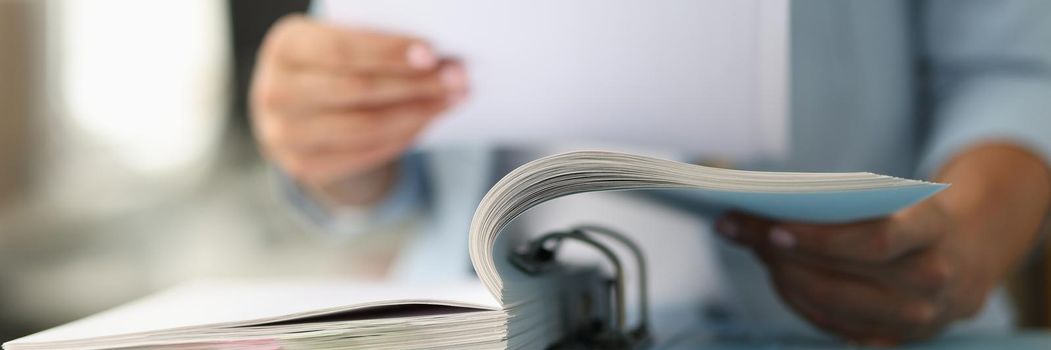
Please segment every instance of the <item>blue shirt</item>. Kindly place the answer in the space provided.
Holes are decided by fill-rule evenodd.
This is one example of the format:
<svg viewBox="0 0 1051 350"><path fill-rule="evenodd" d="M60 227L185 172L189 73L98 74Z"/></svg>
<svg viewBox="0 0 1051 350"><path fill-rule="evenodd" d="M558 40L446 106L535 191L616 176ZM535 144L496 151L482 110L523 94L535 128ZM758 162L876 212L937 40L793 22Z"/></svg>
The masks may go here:
<svg viewBox="0 0 1051 350"><path fill-rule="evenodd" d="M898 176L928 178L955 155L971 146L990 141L1005 141L1024 147L1051 164L1051 1L984 1L978 0L880 1L796 0L792 2L791 65L792 71L791 146L787 159L743 165L755 169L807 171L868 171ZM411 208L424 208L430 221L422 238L406 251L397 275L410 279L443 278L468 273L465 238L472 211L487 188L514 165L514 152L503 153L482 149L436 149L404 158L411 165L401 178L402 190L378 208L381 217L395 217ZM789 311L772 290L759 263L738 248L719 247L729 279L740 299L730 307L739 321L758 331L791 334L817 334L815 330ZM991 299L985 311L974 320L953 328L955 332L1004 329L1010 322L1002 294Z"/></svg>

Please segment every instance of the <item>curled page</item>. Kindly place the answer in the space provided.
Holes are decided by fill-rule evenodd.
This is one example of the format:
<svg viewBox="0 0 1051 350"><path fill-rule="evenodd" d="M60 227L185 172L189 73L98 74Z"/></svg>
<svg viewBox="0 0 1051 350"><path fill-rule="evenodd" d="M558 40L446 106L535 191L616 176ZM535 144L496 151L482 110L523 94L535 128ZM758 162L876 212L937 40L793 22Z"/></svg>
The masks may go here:
<svg viewBox="0 0 1051 350"><path fill-rule="evenodd" d="M630 154L600 151L579 151L550 156L527 163L506 175L485 195L474 214L469 235L469 250L472 263L481 280L492 294L505 305L517 301L520 295L530 295L532 288L543 288L535 283L516 284L514 289L505 289L505 281L525 280L527 276L508 266L507 257L512 242L500 236L500 231L516 218L534 206L559 197L584 192L644 189L681 189L691 191L698 199L720 207L748 212L780 220L819 222L845 222L885 216L922 200L944 189L947 185L861 172L853 173L796 173L747 171L713 168Z"/></svg>

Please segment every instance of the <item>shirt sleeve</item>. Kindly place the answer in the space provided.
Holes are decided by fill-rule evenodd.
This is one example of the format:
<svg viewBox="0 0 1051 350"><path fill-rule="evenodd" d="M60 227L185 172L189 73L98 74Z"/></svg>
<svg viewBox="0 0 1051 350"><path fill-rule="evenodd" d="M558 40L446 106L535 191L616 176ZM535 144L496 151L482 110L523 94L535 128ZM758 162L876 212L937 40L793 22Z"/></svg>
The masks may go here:
<svg viewBox="0 0 1051 350"><path fill-rule="evenodd" d="M377 231L408 221L425 209L427 201L423 161L423 155L418 152L412 152L405 155L400 159L398 177L392 191L374 207L325 208L310 196L286 174L278 170L278 182L282 196L297 214L314 226L328 233L345 236Z"/></svg>
<svg viewBox="0 0 1051 350"><path fill-rule="evenodd" d="M932 0L925 3L920 12L923 67L928 68L932 106L930 132L925 151L918 168L921 176L931 177L955 155L971 146L987 141L1005 141L1027 149L1051 165L1051 1L1028 1Z"/></svg>

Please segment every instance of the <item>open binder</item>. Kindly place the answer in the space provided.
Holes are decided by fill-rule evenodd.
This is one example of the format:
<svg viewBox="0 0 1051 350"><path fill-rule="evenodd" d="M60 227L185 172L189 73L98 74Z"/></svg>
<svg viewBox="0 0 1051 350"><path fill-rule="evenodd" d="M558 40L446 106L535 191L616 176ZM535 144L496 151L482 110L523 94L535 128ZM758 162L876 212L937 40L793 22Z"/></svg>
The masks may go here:
<svg viewBox="0 0 1051 350"><path fill-rule="evenodd" d="M550 347L556 349L629 349L644 348L651 343L649 331L649 314L645 256L636 244L618 231L599 226L580 226L564 232L554 232L543 235L524 245L511 256L510 261L518 268L531 276L546 273L556 273L564 268L556 261L557 249L563 240L573 240L582 242L601 252L613 266L614 275L600 278L598 283L585 284L585 293L563 295L561 303L564 310L563 323L567 325L565 336ZM640 320L637 325L627 325L627 287L622 259L595 235L605 236L629 249L641 275L638 281L638 299L637 304Z"/></svg>
<svg viewBox="0 0 1051 350"><path fill-rule="evenodd" d="M596 226L582 226L529 239L501 233L510 222L536 205L555 198L582 192L644 189L683 190L711 207L746 211L777 219L824 222L850 221L887 215L936 193L947 186L868 173L782 173L742 171L704 167L624 153L584 151L546 157L519 167L500 180L482 199L472 220L468 241L471 260L479 280L445 285L405 286L300 281L292 284L221 282L187 285L75 322L3 344L5 349L100 349L125 348L178 349L249 349L272 348L301 349L455 349L638 348L650 345L646 285L626 286L622 266L635 262L644 274L646 258L618 232ZM595 270L558 264L558 246L569 239L593 246L614 266L612 276L603 276ZM640 323L627 325L625 314L632 307L639 309ZM626 245L633 257L616 256L609 247L615 244ZM641 301L624 300L627 288L639 288Z"/></svg>

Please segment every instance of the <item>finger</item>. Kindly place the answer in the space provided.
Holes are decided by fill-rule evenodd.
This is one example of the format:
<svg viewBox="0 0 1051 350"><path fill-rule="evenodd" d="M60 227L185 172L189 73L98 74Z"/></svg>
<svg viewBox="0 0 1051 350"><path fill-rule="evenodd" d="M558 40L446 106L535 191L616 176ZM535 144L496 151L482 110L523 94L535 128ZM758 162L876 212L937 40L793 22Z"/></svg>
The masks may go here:
<svg viewBox="0 0 1051 350"><path fill-rule="evenodd" d="M749 246L754 246L764 243L767 233L775 223L773 221L760 217L739 212L730 212L716 220L715 231L733 242Z"/></svg>
<svg viewBox="0 0 1051 350"><path fill-rule="evenodd" d="M891 273L887 274L888 278L885 283L896 286L916 296L941 301L947 297L951 283L956 277L958 273L957 268L942 255L932 250L926 250L920 253L911 254L896 262Z"/></svg>
<svg viewBox="0 0 1051 350"><path fill-rule="evenodd" d="M330 120L339 123L330 125L329 130L336 130L333 134L315 136L315 141L303 136L295 136L288 130L295 130L289 127L280 128L270 126L275 121L287 123L289 119L269 118L262 118L259 123L255 123L263 151L266 156L282 166L288 173L298 180L315 184L319 186L339 175L346 175L379 163L369 157L380 157L391 152L373 151L392 147L399 151L405 149L422 130L430 118L448 106L444 99L379 111L380 115L336 115L318 120ZM385 119L386 123L371 124ZM272 132L271 129L282 130L278 133ZM316 130L326 130L323 125ZM421 122L412 120L417 117ZM338 131L345 130L344 134Z"/></svg>
<svg viewBox="0 0 1051 350"><path fill-rule="evenodd" d="M782 223L771 227L768 236L768 242L775 247L798 253L833 257L849 260L872 262L888 262L905 255L931 245L943 236L944 228L932 223L941 221L940 213L931 210L905 215L897 215L887 218L844 224L827 225L802 223Z"/></svg>
<svg viewBox="0 0 1051 350"><path fill-rule="evenodd" d="M850 276L854 278L871 280L887 289L892 289L900 293L920 298L941 301L945 298L951 281L956 275L955 269L941 254L929 249L909 254L888 263L873 263L807 254L793 254L782 249L766 248L765 252L777 261L785 261L811 269Z"/></svg>
<svg viewBox="0 0 1051 350"><path fill-rule="evenodd" d="M461 63L454 61L446 61L437 69L421 75L409 76L397 76L389 75L365 76L357 74L332 74L321 72L289 72L285 78L273 78L286 83L278 84L269 84L266 91L259 96L266 107L281 111L284 115L299 116L335 109L374 108L424 99L444 98L464 94L467 90L467 78L465 69Z"/></svg>
<svg viewBox="0 0 1051 350"><path fill-rule="evenodd" d="M405 135L414 136L435 117L452 106L452 101L444 98L411 102L389 107L365 110L356 110L351 112L320 116L296 126L291 136L296 140L287 145L301 152L311 152L321 150L350 150L369 147Z"/></svg>
<svg viewBox="0 0 1051 350"><path fill-rule="evenodd" d="M834 327L840 333L852 338L874 338L911 339L918 330L929 328L939 314L938 306L931 302L920 299L914 299L883 290L865 281L785 262L774 269L773 278L787 300L796 305L803 314L818 314L820 323Z"/></svg>
<svg viewBox="0 0 1051 350"><path fill-rule="evenodd" d="M438 58L433 49L422 40L405 36L342 27L313 20L301 15L291 15L285 17L276 24L263 46L263 53L271 55L277 59L279 64L295 69L301 69L331 71L348 71L411 74L418 71L432 69L438 62Z"/></svg>
<svg viewBox="0 0 1051 350"><path fill-rule="evenodd" d="M804 301L795 293L791 293L782 288L778 287L776 290L783 300L794 310L818 328L830 333L838 335L865 346L880 347L888 347L897 345L900 341L895 338L889 338L882 336L877 336L867 335L865 330L860 330L855 327L849 327L839 323L834 322L826 317L824 313L811 306L808 302Z"/></svg>
<svg viewBox="0 0 1051 350"><path fill-rule="evenodd" d="M427 118L414 114L390 117L395 119L410 120L406 123L387 123L385 128L375 131L369 140L355 140L355 144L345 144L323 147L317 147L306 150L286 150L285 155L288 171L296 178L311 185L323 187L331 184L349 175L363 172L378 167L387 162L391 161L411 145L416 136L421 132L426 123L421 123L410 119Z"/></svg>

